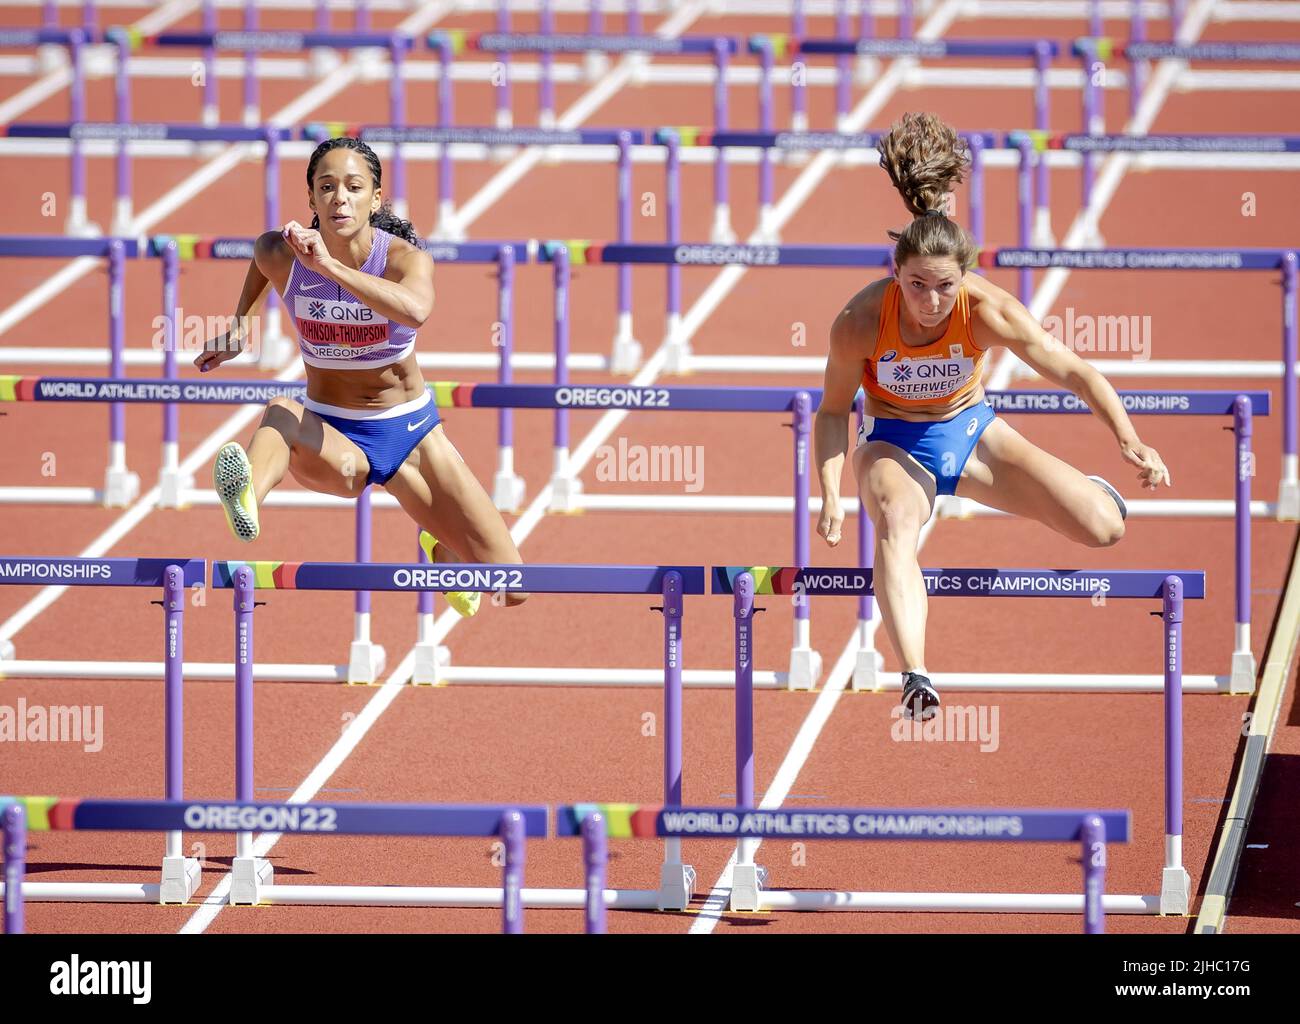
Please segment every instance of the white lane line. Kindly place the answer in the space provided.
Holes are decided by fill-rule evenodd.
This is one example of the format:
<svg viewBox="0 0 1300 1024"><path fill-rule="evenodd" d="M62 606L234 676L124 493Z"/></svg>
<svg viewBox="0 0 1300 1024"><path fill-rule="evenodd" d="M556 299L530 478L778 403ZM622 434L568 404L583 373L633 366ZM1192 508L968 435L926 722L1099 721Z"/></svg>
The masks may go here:
<svg viewBox="0 0 1300 1024"><path fill-rule="evenodd" d="M810 754L814 743L840 695L851 672L857 637L852 634L823 691L805 721L760 804L765 809L777 807L785 798ZM1062 246L1067 248L1078 244L1087 237L1090 226L1099 222L1129 164L1126 157L1122 161L1108 162L1094 192L1092 205L1077 216ZM734 851L690 930L689 934L709 934L715 929L728 905L737 855ZM1177 77L1177 72L1161 75L1166 69L1163 64L1153 79L1151 88L1129 131L1144 134L1153 122ZM1031 300L1030 309L1040 321L1056 300L1069 274L1069 270L1051 270ZM1006 387L1019 360L1003 349L1003 356L992 370L988 387L995 389ZM1204 0L1203 4L1185 21L1183 41L1193 42L1203 29L1215 0ZM918 544L919 551L939 517L935 516L924 525ZM879 610L875 608L872 621L878 622ZM751 847L755 852L761 842ZM1180 64L1174 60L1164 64Z"/></svg>

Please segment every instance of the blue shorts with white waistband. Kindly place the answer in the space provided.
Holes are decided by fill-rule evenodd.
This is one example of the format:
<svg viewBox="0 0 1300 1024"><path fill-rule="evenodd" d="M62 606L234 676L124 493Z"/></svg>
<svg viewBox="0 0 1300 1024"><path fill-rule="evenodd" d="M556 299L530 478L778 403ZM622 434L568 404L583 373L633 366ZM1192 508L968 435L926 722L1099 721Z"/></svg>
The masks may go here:
<svg viewBox="0 0 1300 1024"><path fill-rule="evenodd" d="M988 399L947 420L930 422L915 422L889 418L865 418L858 437L858 445L873 441L887 442L908 453L935 478L937 495L953 495L965 465L984 431L997 417Z"/></svg>
<svg viewBox="0 0 1300 1024"><path fill-rule="evenodd" d="M440 423L440 418L431 396L426 393L425 400L397 416L354 418L326 413L318 408L313 410L317 416L354 442L366 455L370 468L366 483L382 485L393 477L409 455L425 436Z"/></svg>

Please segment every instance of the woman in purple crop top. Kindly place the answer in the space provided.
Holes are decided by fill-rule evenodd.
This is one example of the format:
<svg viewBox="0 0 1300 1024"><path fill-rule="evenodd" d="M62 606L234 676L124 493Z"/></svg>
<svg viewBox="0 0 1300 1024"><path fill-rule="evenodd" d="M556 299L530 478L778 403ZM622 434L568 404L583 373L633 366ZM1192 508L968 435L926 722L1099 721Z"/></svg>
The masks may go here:
<svg viewBox="0 0 1300 1024"><path fill-rule="evenodd" d="M288 472L306 488L341 497L356 497L367 482L384 486L422 529L421 543L433 560L520 564L522 559L500 514L445 435L415 358L415 334L431 314L434 300L433 265L410 222L399 219L381 197L381 164L369 146L353 138L332 138L316 148L307 167L308 203L314 215L310 229L292 221L258 238L230 333L210 340L194 364L206 372L237 355L251 335L251 318L274 285L297 329L308 385L304 403L278 397L270 402L246 450L233 441L217 452L214 482L233 534L244 541L254 540L259 534L258 507ZM476 612L480 595L447 593L448 601L464 616ZM528 595L509 592L506 604L520 604Z"/></svg>

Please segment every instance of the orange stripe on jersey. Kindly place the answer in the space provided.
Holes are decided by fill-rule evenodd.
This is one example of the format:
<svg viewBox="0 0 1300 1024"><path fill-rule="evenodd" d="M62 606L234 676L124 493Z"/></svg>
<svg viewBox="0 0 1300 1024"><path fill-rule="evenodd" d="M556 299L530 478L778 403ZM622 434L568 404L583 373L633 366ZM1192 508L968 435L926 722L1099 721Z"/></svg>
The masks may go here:
<svg viewBox="0 0 1300 1024"><path fill-rule="evenodd" d="M974 345L970 319L969 296L964 286L960 288L944 335L926 346L910 346L903 343L900 332L901 290L897 280L891 280L882 299L877 343L866 364L862 385L867 394L884 402L898 406L935 409L960 406L981 381L985 353Z"/></svg>

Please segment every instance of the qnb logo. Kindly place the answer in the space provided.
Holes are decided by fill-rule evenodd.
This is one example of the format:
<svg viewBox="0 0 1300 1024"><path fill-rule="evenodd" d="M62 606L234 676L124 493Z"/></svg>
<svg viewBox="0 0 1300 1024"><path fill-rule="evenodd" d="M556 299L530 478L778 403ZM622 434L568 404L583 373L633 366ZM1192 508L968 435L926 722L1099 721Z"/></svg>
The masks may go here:
<svg viewBox="0 0 1300 1024"><path fill-rule="evenodd" d="M309 308L310 314L315 317L323 317L325 314L325 303L316 299L310 303Z"/></svg>
<svg viewBox="0 0 1300 1024"><path fill-rule="evenodd" d="M899 363L894 370L894 377L895 381L903 382L910 381L913 372L910 364L906 363Z"/></svg>
<svg viewBox="0 0 1300 1024"><path fill-rule="evenodd" d="M61 996L130 996L135 1004L148 1004L151 1000L151 961L83 961L75 953L68 961L59 960L51 964L50 993Z"/></svg>

